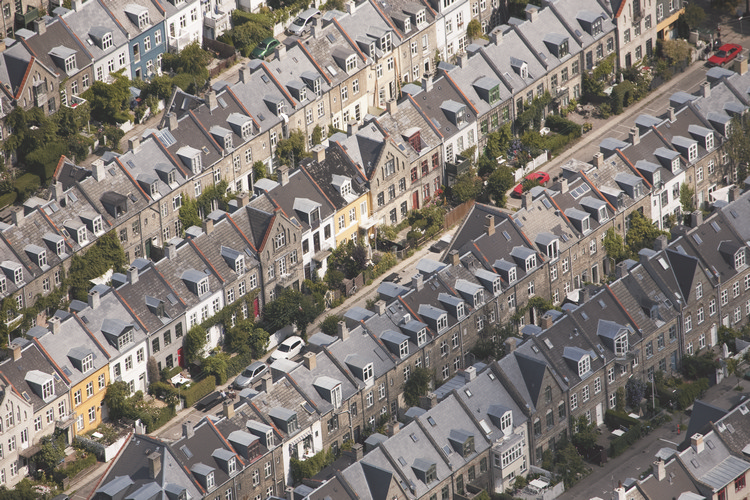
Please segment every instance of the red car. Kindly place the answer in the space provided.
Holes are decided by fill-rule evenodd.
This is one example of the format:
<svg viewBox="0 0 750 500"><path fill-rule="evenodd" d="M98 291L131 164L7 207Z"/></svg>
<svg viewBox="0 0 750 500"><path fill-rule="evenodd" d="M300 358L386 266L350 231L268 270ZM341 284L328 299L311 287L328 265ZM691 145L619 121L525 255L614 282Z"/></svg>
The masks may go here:
<svg viewBox="0 0 750 500"><path fill-rule="evenodd" d="M548 173L539 171L540 172L534 172L526 176L525 179L531 181L537 181L543 185L551 179ZM524 190L523 187L523 182L517 185L513 190L516 195L521 196Z"/></svg>
<svg viewBox="0 0 750 500"><path fill-rule="evenodd" d="M708 60L709 65L721 66L731 61L742 52L742 46L735 44L726 44L721 46L717 52L712 56Z"/></svg>

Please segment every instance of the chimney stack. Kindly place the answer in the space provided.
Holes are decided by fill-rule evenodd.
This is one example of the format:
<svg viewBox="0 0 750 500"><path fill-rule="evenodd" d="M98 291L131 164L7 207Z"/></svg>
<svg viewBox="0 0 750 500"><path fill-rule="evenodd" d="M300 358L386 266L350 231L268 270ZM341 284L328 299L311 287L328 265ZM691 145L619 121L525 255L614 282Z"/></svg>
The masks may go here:
<svg viewBox="0 0 750 500"><path fill-rule="evenodd" d="M168 128L171 131L175 131L178 127L178 121L177 117L175 113L171 112L167 114Z"/></svg>
<svg viewBox="0 0 750 500"><path fill-rule="evenodd" d="M602 167L604 161L604 157L603 153L599 152L598 152L593 155L593 167L598 168Z"/></svg>
<svg viewBox="0 0 750 500"><path fill-rule="evenodd" d="M563 193L567 193L569 189L568 180L564 178L560 180L560 192Z"/></svg>
<svg viewBox="0 0 750 500"><path fill-rule="evenodd" d="M519 338L515 337L512 336L507 338L504 342L505 352L505 354L508 354L516 350L518 343Z"/></svg>
<svg viewBox="0 0 750 500"><path fill-rule="evenodd" d="M236 200L237 206L238 208L242 208L246 206L248 204L249 200L249 194L246 192L242 192L237 195Z"/></svg>
<svg viewBox="0 0 750 500"><path fill-rule="evenodd" d="M213 220L209 218L204 221L202 225L203 227L203 232L207 235L211 234L213 230L214 221Z"/></svg>
<svg viewBox="0 0 750 500"><path fill-rule="evenodd" d="M209 110L211 110L215 109L218 105L216 91L212 89L211 88L208 92L207 97Z"/></svg>
<svg viewBox="0 0 750 500"><path fill-rule="evenodd" d="M691 227L695 228L703 223L703 213L701 210L697 210L691 213Z"/></svg>
<svg viewBox="0 0 750 500"><path fill-rule="evenodd" d="M676 115L675 108L671 106L670 105L667 109L669 121L673 123L676 119Z"/></svg>
<svg viewBox="0 0 750 500"><path fill-rule="evenodd" d="M317 367L317 358L316 353L312 352L308 352L303 355L303 363L306 368L311 371L315 370Z"/></svg>
<svg viewBox="0 0 750 500"><path fill-rule="evenodd" d="M91 309L94 310L98 308L100 304L100 296L98 291L94 290L88 293L88 304Z"/></svg>
<svg viewBox="0 0 750 500"><path fill-rule="evenodd" d="M638 127L634 127L630 129L629 133L629 137L632 145L638 145L640 141L640 136L639 129Z"/></svg>
<svg viewBox="0 0 750 500"><path fill-rule="evenodd" d="M616 278L618 279L628 275L630 273L629 272L626 261L623 261L616 264Z"/></svg>
<svg viewBox="0 0 750 500"><path fill-rule="evenodd" d="M129 150L134 151L138 149L140 144L140 139L137 135L128 139L128 146Z"/></svg>
<svg viewBox="0 0 750 500"><path fill-rule="evenodd" d="M147 456L149 465L149 479L156 479L160 472L162 468L161 458L161 454L158 450L151 453Z"/></svg>
<svg viewBox="0 0 750 500"><path fill-rule="evenodd" d="M522 203L522 207L525 208L530 209L533 203L533 196L531 192L532 191L527 191L523 193Z"/></svg>
<svg viewBox="0 0 750 500"><path fill-rule="evenodd" d="M287 185L289 182L289 167L285 165L282 165L277 168L277 180L280 185L283 186Z"/></svg>
<svg viewBox="0 0 750 500"><path fill-rule="evenodd" d="M352 136L356 134L358 130L358 125L357 121L353 120L352 120L347 123L347 136L351 137Z"/></svg>
<svg viewBox="0 0 750 500"><path fill-rule="evenodd" d="M188 420L188 421L182 423L182 436L187 439L191 439L194 435L194 429L193 424L192 422Z"/></svg>
<svg viewBox="0 0 750 500"><path fill-rule="evenodd" d="M388 113L392 116L395 115L398 109L398 103L396 99L393 99L387 103L387 109Z"/></svg>
<svg viewBox="0 0 750 500"><path fill-rule="evenodd" d="M662 234L655 239L654 244L654 250L659 251L666 250L666 249L668 245L668 240L667 236Z"/></svg>
<svg viewBox="0 0 750 500"><path fill-rule="evenodd" d="M349 330L344 320L338 322L337 327L338 336L342 341L346 341L349 337Z"/></svg>
<svg viewBox="0 0 750 500"><path fill-rule="evenodd" d="M729 188L728 193L728 201L731 202L738 200L740 196L740 190L739 186L735 185L733 185Z"/></svg>
<svg viewBox="0 0 750 500"><path fill-rule="evenodd" d="M733 70L740 75L744 75L747 71L748 64L747 59L744 55L740 54L736 58L733 63Z"/></svg>
<svg viewBox="0 0 750 500"><path fill-rule="evenodd" d="M166 246L165 251L165 255L167 259L171 260L177 257L177 247L174 243L170 243Z"/></svg>
<svg viewBox="0 0 750 500"><path fill-rule="evenodd" d="M270 393L273 385L272 380L272 376L270 371L266 371L261 377L261 381L260 390L268 394Z"/></svg>
<svg viewBox="0 0 750 500"><path fill-rule="evenodd" d="M419 407L426 410L429 410L433 408L437 405L437 398L435 392L430 392L426 395L419 397Z"/></svg>
<svg viewBox="0 0 750 500"><path fill-rule="evenodd" d="M620 481L619 485L614 491L616 494L616 500L627 500L626 491L621 482Z"/></svg>
<svg viewBox="0 0 750 500"><path fill-rule="evenodd" d="M98 182L105 180L106 176L106 172L103 160L100 158L98 158L92 163L91 168L92 174L95 180Z"/></svg>
<svg viewBox="0 0 750 500"><path fill-rule="evenodd" d="M486 235L491 236L495 234L495 228L494 215L490 214L487 214L486 217L485 225Z"/></svg>
<svg viewBox="0 0 750 500"><path fill-rule="evenodd" d="M429 76L424 76L422 79L422 88L425 92L429 92L432 91L433 85L433 81L431 77Z"/></svg>
<svg viewBox="0 0 750 500"><path fill-rule="evenodd" d="M658 481L662 481L666 477L665 464L663 460L659 459L654 462L654 475Z"/></svg>
<svg viewBox="0 0 750 500"><path fill-rule="evenodd" d="M231 400L227 401L223 401L223 415L228 419L230 419L234 417L235 413L234 402Z"/></svg>
<svg viewBox="0 0 750 500"><path fill-rule="evenodd" d="M530 3L525 9L526 17L527 20L533 23L537 18L538 16L538 11L536 7L532 7Z"/></svg>
<svg viewBox="0 0 750 500"><path fill-rule="evenodd" d="M54 316L50 318L49 318L47 322L48 324L48 328L54 336L60 332L60 320L58 317Z"/></svg>
<svg viewBox="0 0 750 500"><path fill-rule="evenodd" d="M11 216L13 224L17 227L21 227L24 220L23 208L17 207L11 207Z"/></svg>
<svg viewBox="0 0 750 500"><path fill-rule="evenodd" d="M326 152L325 148L321 143L312 147L311 151L316 162L321 163L325 161L326 156Z"/></svg>
<svg viewBox="0 0 750 500"><path fill-rule="evenodd" d="M412 277L412 286L416 291L420 291L423 287L424 282L423 277L421 273L419 273Z"/></svg>
<svg viewBox="0 0 750 500"><path fill-rule="evenodd" d="M706 81L701 84L701 95L705 98L706 98L710 97L711 91L711 86L710 82Z"/></svg>
<svg viewBox="0 0 750 500"><path fill-rule="evenodd" d="M554 321L552 315L549 314L545 314L541 316L541 327L546 330L552 326Z"/></svg>
<svg viewBox="0 0 750 500"><path fill-rule="evenodd" d="M22 349L20 345L16 344L12 344L11 348L12 356L13 361L18 361L22 356Z"/></svg>
<svg viewBox="0 0 750 500"><path fill-rule="evenodd" d="M701 433L696 433L691 436L691 445L696 454L700 454L704 449L704 437Z"/></svg>
<svg viewBox="0 0 750 500"><path fill-rule="evenodd" d="M384 315L386 310L386 303L383 299L376 301L375 306L377 314L382 315Z"/></svg>
<svg viewBox="0 0 750 500"><path fill-rule="evenodd" d="M36 19L33 23L33 28L34 32L41 36L45 34L46 32L46 24L43 18L38 18L40 19Z"/></svg>
<svg viewBox="0 0 750 500"><path fill-rule="evenodd" d="M64 190L62 182L58 181L56 181L53 186L54 192L54 199L58 201L62 200L64 196Z"/></svg>
<svg viewBox="0 0 750 500"><path fill-rule="evenodd" d="M277 60L280 61L283 59L286 53L286 47L287 46L282 43L275 49L275 55Z"/></svg>
<svg viewBox="0 0 750 500"><path fill-rule="evenodd" d="M239 71L239 82L242 83L249 83L250 70L249 69L245 64L243 64Z"/></svg>
<svg viewBox="0 0 750 500"><path fill-rule="evenodd" d="M456 267L460 266L460 258L458 250L454 249L449 252L449 254L451 258L451 264Z"/></svg>
<svg viewBox="0 0 750 500"><path fill-rule="evenodd" d="M127 273L127 277L128 281L130 284L134 284L138 282L139 274L138 268L134 266L130 266L128 269Z"/></svg>

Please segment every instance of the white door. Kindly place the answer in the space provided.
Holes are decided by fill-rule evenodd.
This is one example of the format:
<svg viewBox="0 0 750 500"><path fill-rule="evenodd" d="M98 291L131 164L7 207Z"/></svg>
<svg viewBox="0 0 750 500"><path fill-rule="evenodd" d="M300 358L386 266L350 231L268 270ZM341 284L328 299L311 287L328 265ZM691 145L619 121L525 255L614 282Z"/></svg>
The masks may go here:
<svg viewBox="0 0 750 500"><path fill-rule="evenodd" d="M599 426L603 424L603 408L602 403L599 403L596 407L596 425Z"/></svg>
<svg viewBox="0 0 750 500"><path fill-rule="evenodd" d="M717 345L718 343L717 327L716 324L713 324L710 331L710 342L709 346Z"/></svg>

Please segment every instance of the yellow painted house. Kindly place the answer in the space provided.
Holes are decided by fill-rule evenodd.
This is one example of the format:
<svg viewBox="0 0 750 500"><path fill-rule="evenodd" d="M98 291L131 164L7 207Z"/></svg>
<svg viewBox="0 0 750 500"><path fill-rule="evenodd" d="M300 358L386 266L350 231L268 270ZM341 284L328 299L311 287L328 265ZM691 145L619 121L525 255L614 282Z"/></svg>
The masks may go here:
<svg viewBox="0 0 750 500"><path fill-rule="evenodd" d="M316 181L322 192L331 202L336 210L334 218L334 234L337 247L352 240L357 241L373 232L376 224L370 219L371 207L369 197L369 191L360 171L351 162L348 157L337 148L331 148L325 149L319 145L312 148L313 158L304 159L302 163L304 167Z"/></svg>
<svg viewBox="0 0 750 500"><path fill-rule="evenodd" d="M55 365L60 375L70 386L69 414L61 420L72 420L73 435L84 434L97 427L102 421L103 402L106 389L110 382L109 367L110 356L105 347L86 331L83 321L75 314L71 314L62 319L52 318L47 332L41 332L35 340L49 360Z"/></svg>

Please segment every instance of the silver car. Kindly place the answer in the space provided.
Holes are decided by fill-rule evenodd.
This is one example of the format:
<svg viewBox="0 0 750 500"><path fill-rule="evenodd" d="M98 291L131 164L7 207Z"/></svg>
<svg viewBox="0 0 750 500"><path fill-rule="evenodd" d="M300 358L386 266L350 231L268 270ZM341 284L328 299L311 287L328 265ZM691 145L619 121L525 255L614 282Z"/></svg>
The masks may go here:
<svg viewBox="0 0 750 500"><path fill-rule="evenodd" d="M268 367L263 361L256 361L251 364L239 375L238 375L233 384L235 388L240 389L247 387L258 381L263 374L267 371Z"/></svg>
<svg viewBox="0 0 750 500"><path fill-rule="evenodd" d="M315 8L311 8L302 12L298 16L287 29L287 34L292 35L300 36L304 33L310 31L311 20L321 12Z"/></svg>

